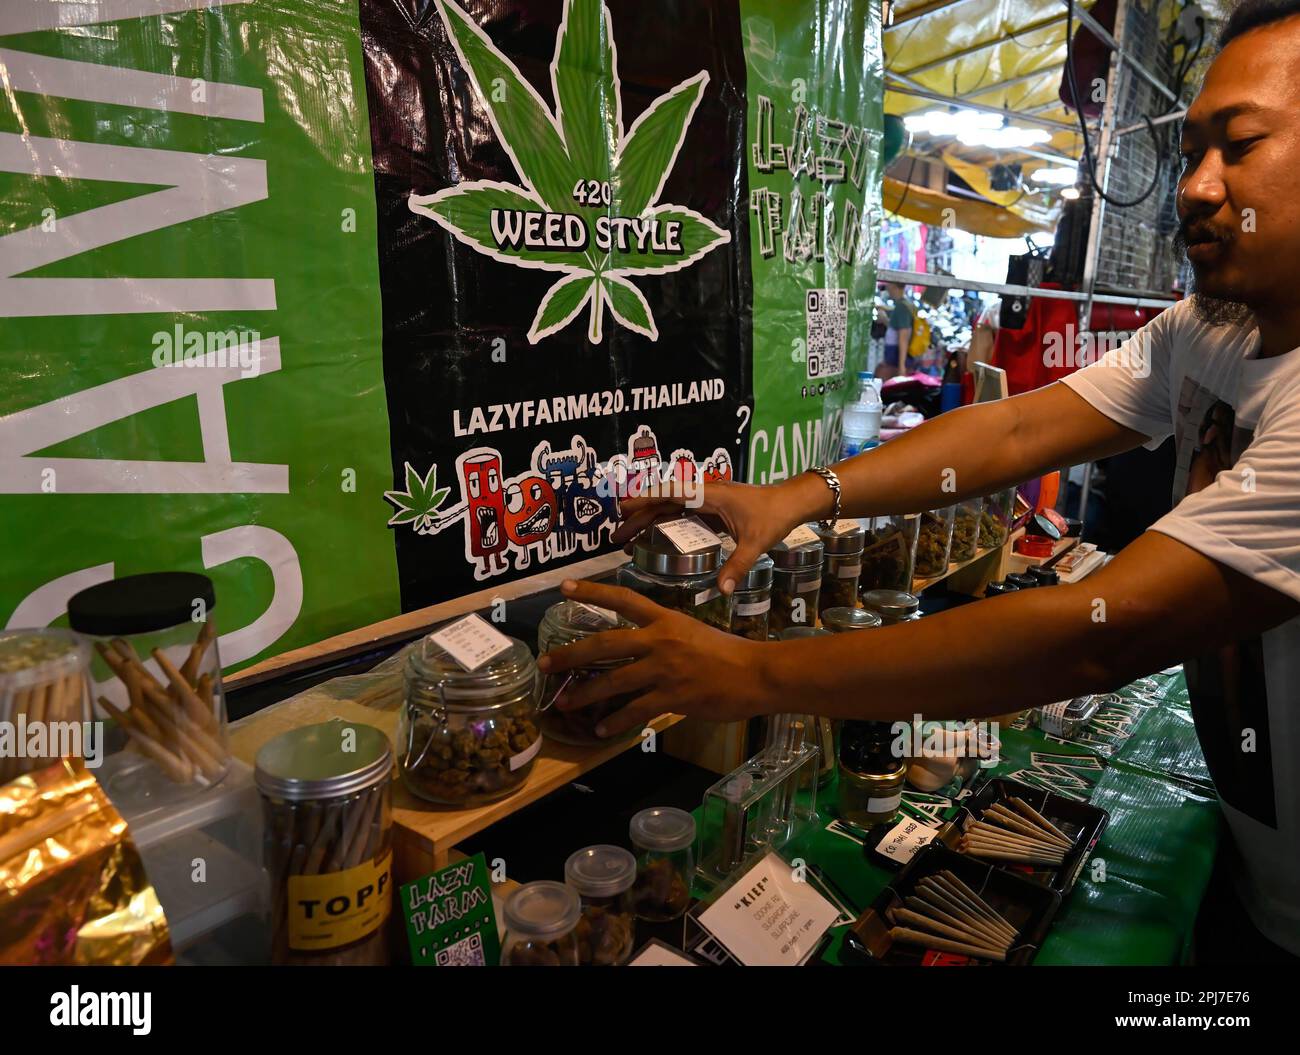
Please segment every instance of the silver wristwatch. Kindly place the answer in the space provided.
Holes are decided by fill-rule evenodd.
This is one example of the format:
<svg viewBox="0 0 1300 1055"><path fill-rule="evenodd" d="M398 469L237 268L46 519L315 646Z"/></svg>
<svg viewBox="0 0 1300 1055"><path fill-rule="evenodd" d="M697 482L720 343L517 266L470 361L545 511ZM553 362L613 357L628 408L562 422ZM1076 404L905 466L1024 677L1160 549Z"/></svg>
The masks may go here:
<svg viewBox="0 0 1300 1055"><path fill-rule="evenodd" d="M819 476L826 483L833 495L833 504L830 518L819 521L820 526L829 531L840 518L842 505L842 490L839 478L832 470L824 466L811 467L808 471Z"/></svg>

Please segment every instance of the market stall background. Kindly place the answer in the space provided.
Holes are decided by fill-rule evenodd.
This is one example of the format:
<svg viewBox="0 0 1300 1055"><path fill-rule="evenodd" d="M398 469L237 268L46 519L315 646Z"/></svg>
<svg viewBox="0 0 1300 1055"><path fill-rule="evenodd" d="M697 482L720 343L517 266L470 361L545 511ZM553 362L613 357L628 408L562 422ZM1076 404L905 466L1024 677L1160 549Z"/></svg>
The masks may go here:
<svg viewBox="0 0 1300 1055"><path fill-rule="evenodd" d="M0 614L9 627L59 623L69 596L92 583L157 568L205 571L215 580L228 669L607 548L615 510L608 485L660 475L777 480L835 456L839 411L870 314L880 216L881 58L879 7L871 2L507 0L248 3L241 0L127 0L99 7L20 0L0 10L0 184L4 390L0 392L0 479L9 562L0 585Z"/></svg>

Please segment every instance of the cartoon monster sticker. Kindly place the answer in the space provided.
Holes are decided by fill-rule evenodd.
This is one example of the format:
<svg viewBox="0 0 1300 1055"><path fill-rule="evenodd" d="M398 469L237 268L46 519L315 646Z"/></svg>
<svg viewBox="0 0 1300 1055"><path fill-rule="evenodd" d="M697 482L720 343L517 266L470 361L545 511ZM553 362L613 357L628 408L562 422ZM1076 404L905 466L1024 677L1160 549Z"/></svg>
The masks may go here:
<svg viewBox="0 0 1300 1055"><path fill-rule="evenodd" d="M417 529L418 534L438 534L458 520L464 520L466 558L475 564L475 577L481 580L511 569L505 553L509 543L504 530L505 508L505 485L502 478L500 454L492 448L475 448L463 454L456 460L461 489L461 501L431 522Z"/></svg>
<svg viewBox="0 0 1300 1055"><path fill-rule="evenodd" d="M526 474L511 481L506 489L504 521L506 536L516 549L517 557L516 563L519 570L528 567L533 556L542 563L547 559L546 542L557 521L557 503L556 494L550 483L538 475Z"/></svg>
<svg viewBox="0 0 1300 1055"><path fill-rule="evenodd" d="M642 425L629 441L628 450L629 473L623 493L627 495L637 495L649 481L652 476L657 478L661 471L662 462L659 453L658 439L648 426Z"/></svg>
<svg viewBox="0 0 1300 1055"><path fill-rule="evenodd" d="M703 479L705 483L732 480L732 469L728 452L723 448L717 448L713 454L705 463L703 470Z"/></svg>
<svg viewBox="0 0 1300 1055"><path fill-rule="evenodd" d="M533 464L537 472L548 479L556 494L559 515L553 539L553 553L557 556L567 556L576 550L579 542L587 552L599 548L602 529L608 525L611 529L616 518L616 501L612 491L607 485L595 453L580 435L574 435L569 450L554 451L548 441L544 441L534 449Z"/></svg>

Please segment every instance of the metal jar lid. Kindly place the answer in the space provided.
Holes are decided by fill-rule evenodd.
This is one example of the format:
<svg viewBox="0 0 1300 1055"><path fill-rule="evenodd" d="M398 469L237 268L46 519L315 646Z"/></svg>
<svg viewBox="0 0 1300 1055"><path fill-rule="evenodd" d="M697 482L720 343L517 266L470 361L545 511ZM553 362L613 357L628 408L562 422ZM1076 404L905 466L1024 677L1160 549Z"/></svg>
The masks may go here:
<svg viewBox="0 0 1300 1055"><path fill-rule="evenodd" d="M865 607L879 615L888 624L912 618L919 610L919 599L909 592L884 589L875 589L862 594L862 602Z"/></svg>
<svg viewBox="0 0 1300 1055"><path fill-rule="evenodd" d="M880 615L870 610L845 607L836 607L825 610L821 616L822 624L829 632L836 633L881 627L883 621Z"/></svg>
<svg viewBox="0 0 1300 1055"><path fill-rule="evenodd" d="M449 710L478 709L497 701L508 702L537 681L538 671L532 653L522 641L510 637L511 647L473 671L467 671L429 635L416 644L407 660L407 678L422 681L439 689L439 694Z"/></svg>
<svg viewBox="0 0 1300 1055"><path fill-rule="evenodd" d="M602 844L591 846L573 853L566 861L564 868L565 881L581 895L588 897L613 897L631 888L636 879L636 860L630 852L620 847Z"/></svg>
<svg viewBox="0 0 1300 1055"><path fill-rule="evenodd" d="M773 580L774 562L768 555L762 555L738 583L736 587L736 592L770 589Z"/></svg>
<svg viewBox="0 0 1300 1055"><path fill-rule="evenodd" d="M296 801L326 799L350 795L388 781L393 765L392 748L386 735L372 726L333 720L291 729L271 739L257 753L254 773L256 786L266 797Z"/></svg>
<svg viewBox="0 0 1300 1055"><path fill-rule="evenodd" d="M656 575L685 577L712 574L721 567L722 546L720 542L704 549L687 553L680 553L672 542L661 534L655 524L639 535L633 543L633 565L639 570Z"/></svg>
<svg viewBox="0 0 1300 1055"><path fill-rule="evenodd" d="M783 541L770 548L768 552L776 568L785 571L801 569L820 568L823 562L824 547L820 540L805 543L791 548Z"/></svg>
<svg viewBox="0 0 1300 1055"><path fill-rule="evenodd" d="M535 881L523 885L513 892L505 903L503 915L507 930L513 935L530 937L539 940L551 940L562 937L575 928L581 915L580 901L576 891L562 883L551 881Z"/></svg>
<svg viewBox="0 0 1300 1055"><path fill-rule="evenodd" d="M865 533L860 523L848 520L840 520L829 530L817 525L813 527L823 544L825 552L828 556L854 555L863 551L865 543Z"/></svg>

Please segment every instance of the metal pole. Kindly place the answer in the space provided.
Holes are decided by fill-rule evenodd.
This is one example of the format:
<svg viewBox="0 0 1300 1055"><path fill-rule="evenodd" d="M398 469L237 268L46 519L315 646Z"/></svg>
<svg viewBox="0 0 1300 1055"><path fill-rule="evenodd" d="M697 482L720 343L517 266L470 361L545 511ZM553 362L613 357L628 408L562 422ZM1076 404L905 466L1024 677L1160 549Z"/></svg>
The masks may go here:
<svg viewBox="0 0 1300 1055"><path fill-rule="evenodd" d="M896 282L902 284L994 293L1000 295L1038 297L1073 301L1083 303L1089 296L1081 291L1035 287L963 279L957 276L884 268L877 270L878 282ZM1109 294L1093 294L1092 302L1140 307L1167 308L1176 302L1176 298L1168 297L1129 296Z"/></svg>
<svg viewBox="0 0 1300 1055"><path fill-rule="evenodd" d="M897 94L920 98L939 103L982 112L992 113L1010 120L1036 125L1057 132L1063 131L1079 135L1081 131L1076 124L1057 120L1027 115L992 105L979 103L900 83L888 83L889 79L897 77L893 73L887 73L886 90Z"/></svg>
<svg viewBox="0 0 1300 1055"><path fill-rule="evenodd" d="M1084 8L1079 0L1074 0L1073 6L1076 19L1096 36L1110 47L1115 55L1146 81L1169 101L1177 104L1178 100L1172 91L1134 58L1125 52L1121 44L1123 17L1122 10L1125 5L1125 0L1119 0L1116 18L1116 29L1113 36ZM1070 6L1072 0L1060 0L1065 6Z"/></svg>

